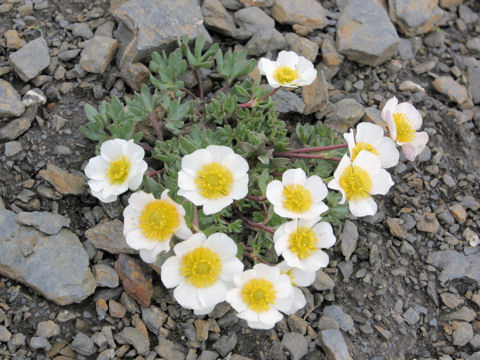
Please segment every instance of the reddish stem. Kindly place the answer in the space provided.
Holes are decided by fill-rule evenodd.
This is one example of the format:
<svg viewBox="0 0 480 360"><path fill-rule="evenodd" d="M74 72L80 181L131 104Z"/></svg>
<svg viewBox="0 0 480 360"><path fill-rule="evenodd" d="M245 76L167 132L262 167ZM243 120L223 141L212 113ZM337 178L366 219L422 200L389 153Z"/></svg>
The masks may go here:
<svg viewBox="0 0 480 360"><path fill-rule="evenodd" d="M269 265L271 264L269 263L263 259L259 257L248 252L244 251L243 255L250 258L254 260L256 260L264 264Z"/></svg>
<svg viewBox="0 0 480 360"><path fill-rule="evenodd" d="M198 68L195 68L194 70L196 75L199 89L199 96L202 101L203 101L204 95L203 85L201 76L200 72Z"/></svg>
<svg viewBox="0 0 480 360"><path fill-rule="evenodd" d="M142 147L144 149L151 152L153 150L151 146L150 148L150 146L143 143L140 143L139 141L138 145Z"/></svg>
<svg viewBox="0 0 480 360"><path fill-rule="evenodd" d="M287 152L278 152L274 153L275 156L288 157L295 158L316 159L321 159L339 162L341 161L341 158L331 157L324 155L316 154L318 155L307 154L303 154Z"/></svg>
<svg viewBox="0 0 480 360"><path fill-rule="evenodd" d="M161 170L158 170L154 171L156 170L146 172L145 175L150 177L160 174L164 172L164 169L159 169Z"/></svg>
<svg viewBox="0 0 480 360"><path fill-rule="evenodd" d="M194 228L198 233L200 230L199 225L198 214L198 210L194 203L194 215L193 224Z"/></svg>
<svg viewBox="0 0 480 360"><path fill-rule="evenodd" d="M259 99L252 99L249 101L245 103L239 104L239 108L246 108L251 107L257 103L257 101L263 101L272 96L281 88L279 87L274 89L270 92L270 93Z"/></svg>
<svg viewBox="0 0 480 360"><path fill-rule="evenodd" d="M186 94L190 95L193 99L197 98L197 97L193 92L186 88L182 88L182 89Z"/></svg>
<svg viewBox="0 0 480 360"><path fill-rule="evenodd" d="M163 138L162 125L158 123L156 119L154 114L151 114L150 116L150 120L155 130L156 136L158 140L163 141Z"/></svg>
<svg viewBox="0 0 480 360"><path fill-rule="evenodd" d="M258 228L263 230L272 234L274 234L275 230L272 228L262 224L257 223L251 220L250 220L242 215L237 215L241 218L244 223L254 228Z"/></svg>
<svg viewBox="0 0 480 360"><path fill-rule="evenodd" d="M246 198L250 200L252 200L258 202L265 201L266 199L266 197L264 196L259 196L247 195Z"/></svg>
<svg viewBox="0 0 480 360"><path fill-rule="evenodd" d="M324 146L305 148L300 148L286 151L292 153L296 153L313 152L317 152L333 150L338 149L347 148L349 144L338 144L336 145Z"/></svg>

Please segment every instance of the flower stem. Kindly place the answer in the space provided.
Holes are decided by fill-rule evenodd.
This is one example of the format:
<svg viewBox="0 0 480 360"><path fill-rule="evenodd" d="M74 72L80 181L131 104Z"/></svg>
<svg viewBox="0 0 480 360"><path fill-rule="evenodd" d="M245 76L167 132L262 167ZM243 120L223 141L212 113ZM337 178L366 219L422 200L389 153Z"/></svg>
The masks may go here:
<svg viewBox="0 0 480 360"><path fill-rule="evenodd" d="M274 229L263 224L257 223L251 220L250 220L242 215L238 214L238 215L243 222L248 225L254 228L258 228L270 233L272 234L276 231Z"/></svg>
<svg viewBox="0 0 480 360"><path fill-rule="evenodd" d="M198 68L195 68L194 70L196 75L199 89L199 99L203 101L204 96L204 92L202 80L200 72Z"/></svg>
<svg viewBox="0 0 480 360"><path fill-rule="evenodd" d="M162 125L158 123L158 122L156 119L154 114L150 114L150 116L149 118L155 130L157 140L163 141L163 138Z"/></svg>
<svg viewBox="0 0 480 360"><path fill-rule="evenodd" d="M197 98L197 97L193 92L186 88L182 88L182 89L186 94L190 95L193 99Z"/></svg>
<svg viewBox="0 0 480 360"><path fill-rule="evenodd" d="M138 145L142 147L144 149L151 152L153 150L152 147L149 146L149 145L142 143L139 142Z"/></svg>
<svg viewBox="0 0 480 360"><path fill-rule="evenodd" d="M252 99L249 101L245 103L239 104L239 108L246 108L251 107L260 101L263 101L272 96L281 88L279 87L274 89L270 92L270 93L259 99Z"/></svg>
<svg viewBox="0 0 480 360"><path fill-rule="evenodd" d="M244 251L243 255L252 259L260 262L267 265L270 265L270 263L260 257L246 251Z"/></svg>
<svg viewBox="0 0 480 360"><path fill-rule="evenodd" d="M146 172L145 175L151 177L155 176L156 175L160 174L164 172L164 169L159 169L161 170L158 170L154 171L156 170Z"/></svg>
<svg viewBox="0 0 480 360"><path fill-rule="evenodd" d="M264 196L259 196L247 195L246 198L250 200L258 202L265 201L266 199L266 197Z"/></svg>
<svg viewBox="0 0 480 360"><path fill-rule="evenodd" d="M328 151L338 149L347 148L349 144L336 144L338 145L321 146L317 147L301 148L289 150L286 152L293 153L298 153L315 152Z"/></svg>
<svg viewBox="0 0 480 360"><path fill-rule="evenodd" d="M325 156L327 155L315 154L304 154L288 152L278 152L274 153L275 156L286 157L295 158L316 159L321 159L339 162L341 161L341 158L331 157Z"/></svg>
<svg viewBox="0 0 480 360"><path fill-rule="evenodd" d="M194 214L193 225L194 229L198 232L200 232L198 216L198 211L197 207L193 204L194 208Z"/></svg>

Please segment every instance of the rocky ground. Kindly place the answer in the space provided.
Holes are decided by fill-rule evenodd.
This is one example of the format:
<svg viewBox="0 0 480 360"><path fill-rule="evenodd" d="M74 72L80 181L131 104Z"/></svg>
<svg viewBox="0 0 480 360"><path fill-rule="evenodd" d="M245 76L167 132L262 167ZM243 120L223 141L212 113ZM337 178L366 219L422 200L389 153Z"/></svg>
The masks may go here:
<svg viewBox="0 0 480 360"><path fill-rule="evenodd" d="M127 0L103 1L63 0L5 0L0 5L0 358L9 359L209 359L443 359L480 360L480 212L480 146L478 141L480 121L480 3L475 0L371 0ZM306 290L307 307L279 323L272 331L251 331L224 302L207 316L197 317L178 306L161 283L155 268L146 267L126 245L121 234L123 203L101 204L88 194L82 170L94 151L90 142L80 135L79 127L86 124L83 105L130 94L148 78L148 56L153 49L169 48L178 35L207 33L224 48L246 49L251 57L274 57L276 50L291 49L314 61L320 75L312 86L296 92L277 92L276 99L283 118L314 122L320 120L342 132L362 120L379 122L379 110L392 95L414 104L424 114L424 127L431 137L427 148L413 164L402 159L392 173L396 186L380 202L379 212L371 218L349 220L337 232L339 241L331 252L330 267L318 272L316 282ZM184 79L189 86L195 86L194 77Z"/></svg>

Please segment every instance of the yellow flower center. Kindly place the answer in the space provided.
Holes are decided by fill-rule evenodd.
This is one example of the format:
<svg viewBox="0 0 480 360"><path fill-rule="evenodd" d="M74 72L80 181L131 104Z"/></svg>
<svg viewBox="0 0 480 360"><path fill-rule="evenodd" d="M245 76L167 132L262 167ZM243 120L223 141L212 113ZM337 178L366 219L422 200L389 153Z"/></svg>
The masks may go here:
<svg viewBox="0 0 480 360"><path fill-rule="evenodd" d="M289 237L289 248L291 252L295 254L298 258L303 259L308 258L316 249L317 237L313 230L309 227L303 226L299 226L297 230L291 233Z"/></svg>
<svg viewBox="0 0 480 360"><path fill-rule="evenodd" d="M109 180L110 184L114 185L117 184L121 184L125 182L128 177L131 164L130 160L123 155L122 155L115 158L110 164L106 172L106 176Z"/></svg>
<svg viewBox="0 0 480 360"><path fill-rule="evenodd" d="M140 214L139 219L139 229L142 231L143 235L149 239L157 241L164 241L170 239L172 235L179 226L180 224L180 216L175 206L167 200L154 200L147 204Z"/></svg>
<svg viewBox="0 0 480 360"><path fill-rule="evenodd" d="M274 302L276 298L276 291L273 284L269 281L265 279L261 278L262 279L253 279L246 283L243 288L241 292L241 296L244 303L252 310L256 312L264 312L269 310L271 306Z"/></svg>
<svg viewBox="0 0 480 360"><path fill-rule="evenodd" d="M227 196L231 191L233 184L233 176L230 170L221 164L215 162L204 165L197 173L195 180L196 186L202 197L212 200Z"/></svg>
<svg viewBox="0 0 480 360"><path fill-rule="evenodd" d="M181 261L180 270L180 275L184 277L189 285L199 288L203 288L211 286L217 281L222 269L222 264L218 254L210 249L202 247L200 247L184 255Z"/></svg>
<svg viewBox="0 0 480 360"><path fill-rule="evenodd" d="M310 191L303 186L298 184L292 184L284 187L283 194L284 199L283 204L286 209L295 213L302 213L308 210L312 205L313 200Z"/></svg>
<svg viewBox="0 0 480 360"><path fill-rule="evenodd" d="M362 142L358 142L352 150L352 154L351 159L353 161L359 153L363 150L365 150L372 153L376 155L379 155L379 153L371 144Z"/></svg>
<svg viewBox="0 0 480 360"><path fill-rule="evenodd" d="M369 197L372 186L372 180L368 172L360 167L351 165L345 169L340 178L339 182L340 186L344 191L348 200L359 201L365 199Z"/></svg>
<svg viewBox="0 0 480 360"><path fill-rule="evenodd" d="M298 70L295 70L288 66L281 66L276 68L273 74L273 78L279 83L283 85L287 85L299 78L299 75Z"/></svg>
<svg viewBox="0 0 480 360"><path fill-rule="evenodd" d="M295 277L293 273L293 269L291 269L286 272L282 272L282 274L287 275L289 278L292 286L296 286L295 280L294 282Z"/></svg>
<svg viewBox="0 0 480 360"><path fill-rule="evenodd" d="M393 114L393 118L396 126L397 136L396 141L404 143L411 142L415 137L415 130L410 119L405 114L397 112Z"/></svg>

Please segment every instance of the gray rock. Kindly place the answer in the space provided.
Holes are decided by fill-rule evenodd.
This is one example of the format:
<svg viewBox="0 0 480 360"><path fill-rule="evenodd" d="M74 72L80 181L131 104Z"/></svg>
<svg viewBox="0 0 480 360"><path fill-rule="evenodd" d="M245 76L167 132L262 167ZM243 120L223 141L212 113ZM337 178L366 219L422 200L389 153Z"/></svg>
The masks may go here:
<svg viewBox="0 0 480 360"><path fill-rule="evenodd" d="M471 322L475 319L477 315L475 311L469 307L463 306L458 310L448 314L445 317L446 320L461 320L467 322Z"/></svg>
<svg viewBox="0 0 480 360"><path fill-rule="evenodd" d="M458 346L463 346L467 344L472 339L474 335L472 325L466 322L458 322L456 327L452 335L452 341L453 345Z"/></svg>
<svg viewBox="0 0 480 360"><path fill-rule="evenodd" d="M403 313L403 317L406 322L411 325L413 325L417 323L420 319L420 317L418 313L411 307L410 307Z"/></svg>
<svg viewBox="0 0 480 360"><path fill-rule="evenodd" d="M10 341L10 340L12 336L11 332L4 326L0 325L0 342L6 342Z"/></svg>
<svg viewBox="0 0 480 360"><path fill-rule="evenodd" d="M248 55L258 56L265 53L284 48L285 46L285 40L283 36L280 32L275 29L263 28L265 29L258 29L258 30L247 43L245 46Z"/></svg>
<svg viewBox="0 0 480 360"><path fill-rule="evenodd" d="M151 74L149 70L146 66L141 63L126 63L121 70L120 76L130 87L136 91L140 91L143 84L149 84Z"/></svg>
<svg viewBox="0 0 480 360"><path fill-rule="evenodd" d="M341 237L341 249L342 253L345 257L346 261L348 261L355 250L357 245L358 237L358 232L357 228L355 224L349 220L346 220L344 225L343 230Z"/></svg>
<svg viewBox="0 0 480 360"><path fill-rule="evenodd" d="M305 356L308 352L308 344L306 338L300 334L293 332L289 332L291 333L286 333L283 337L281 344L286 348L287 348L291 355L293 360L298 360Z"/></svg>
<svg viewBox="0 0 480 360"><path fill-rule="evenodd" d="M435 48L439 48L443 46L445 41L445 33L442 31L435 31L425 36L424 40L424 44L428 46L429 47Z"/></svg>
<svg viewBox="0 0 480 360"><path fill-rule="evenodd" d="M105 287L114 288L119 285L119 276L117 272L111 267L107 265L102 264L98 264L93 267L92 271L95 277L97 286L100 287Z"/></svg>
<svg viewBox="0 0 480 360"><path fill-rule="evenodd" d="M150 331L157 335L159 335L162 326L169 316L159 308L155 306L151 306L147 308L142 308L142 319L143 321Z"/></svg>
<svg viewBox="0 0 480 360"><path fill-rule="evenodd" d="M11 345L12 346L16 348L22 346L24 346L26 343L26 337L24 334L20 333L15 333L9 342L9 349Z"/></svg>
<svg viewBox="0 0 480 360"><path fill-rule="evenodd" d="M444 251L437 251L429 254L427 261L442 270L439 277L442 282L459 278L467 277L480 283L480 252L466 256L463 253L451 250Z"/></svg>
<svg viewBox="0 0 480 360"><path fill-rule="evenodd" d="M22 146L20 142L16 141L12 141L5 143L5 156L8 157L13 156L17 154L22 151Z"/></svg>
<svg viewBox="0 0 480 360"><path fill-rule="evenodd" d="M112 38L113 31L115 26L115 22L111 21L107 21L107 22L98 27L95 32L95 36L103 36Z"/></svg>
<svg viewBox="0 0 480 360"><path fill-rule="evenodd" d="M399 27L400 31L401 31L408 36L412 36L429 32L442 23L443 17L445 13L442 9L438 7L438 2L429 0L388 0L390 17Z"/></svg>
<svg viewBox="0 0 480 360"><path fill-rule="evenodd" d="M308 115L318 111L323 111L327 107L329 99L328 88L328 84L325 78L323 70L317 71L317 76L313 83L307 86L302 86L302 97L305 104L304 114Z"/></svg>
<svg viewBox="0 0 480 360"><path fill-rule="evenodd" d="M6 80L0 79L0 117L17 117L23 114L25 110L25 106L22 104L20 96L17 92Z"/></svg>
<svg viewBox="0 0 480 360"><path fill-rule="evenodd" d="M80 332L75 336L71 344L71 349L81 355L86 356L90 356L94 354L96 350L95 344L94 343L92 339L88 336Z"/></svg>
<svg viewBox="0 0 480 360"><path fill-rule="evenodd" d="M60 305L65 305L81 301L93 293L95 289L95 280L88 266L89 262L87 254L77 236L66 229L60 231L58 235L48 237L33 228L18 225L15 221L15 214L8 210L0 209L0 274L21 282L39 292L48 299ZM25 256L25 247L30 249Z"/></svg>
<svg viewBox="0 0 480 360"><path fill-rule="evenodd" d="M466 360L480 360L480 351L478 352L476 352L467 358Z"/></svg>
<svg viewBox="0 0 480 360"><path fill-rule="evenodd" d="M96 360L110 360L115 358L115 350L113 349L109 349L102 351L98 356Z"/></svg>
<svg viewBox="0 0 480 360"><path fill-rule="evenodd" d="M34 105L42 105L46 104L47 100L46 96L44 94L41 89L37 88L35 88L30 90L24 95L22 99L22 103L27 107Z"/></svg>
<svg viewBox="0 0 480 360"><path fill-rule="evenodd" d="M318 44L304 37L299 36L294 33L287 33L284 37L288 49L294 51L299 55L304 57L313 63L319 52L319 48ZM322 55L324 55L324 51L322 49ZM325 40L324 43L330 42ZM333 41L330 41L333 45Z"/></svg>
<svg viewBox="0 0 480 360"><path fill-rule="evenodd" d="M293 92L281 89L275 93L272 97L272 99L275 103L274 110L280 113L284 113L293 112L303 113L305 105L302 99Z"/></svg>
<svg viewBox="0 0 480 360"><path fill-rule="evenodd" d="M337 23L337 49L344 54L350 59L360 63L375 66L384 62L395 54L400 39L385 9L380 2L373 0L350 0L342 11L341 15Z"/></svg>
<svg viewBox="0 0 480 360"><path fill-rule="evenodd" d="M51 349L51 345L48 341L48 340L42 337L32 337L30 340L29 344L30 348L35 350L44 349L45 351L49 351Z"/></svg>
<svg viewBox="0 0 480 360"><path fill-rule="evenodd" d="M50 65L50 58L47 44L43 37L39 37L25 45L17 51L10 54L9 61L13 69L22 80L26 82L36 77L43 70Z"/></svg>
<svg viewBox="0 0 480 360"><path fill-rule="evenodd" d="M158 336L158 345L155 349L158 355L159 355L167 360L185 360L185 353L181 350L180 345L173 342L167 339L162 336Z"/></svg>
<svg viewBox="0 0 480 360"><path fill-rule="evenodd" d="M480 104L480 67L469 67L467 70L468 90L472 98L474 104Z"/></svg>
<svg viewBox="0 0 480 360"><path fill-rule="evenodd" d="M103 73L111 61L119 44L116 40L106 37L100 36L96 36L87 41L81 54L80 65L85 71L93 73Z"/></svg>
<svg viewBox="0 0 480 360"><path fill-rule="evenodd" d="M326 306L323 311L323 315L330 318L336 320L339 325L341 330L346 331L348 331L354 328L354 322L351 316L343 312L343 310L340 306L334 305L329 305L331 306Z"/></svg>
<svg viewBox="0 0 480 360"><path fill-rule="evenodd" d="M349 351L344 339L340 331L336 329L328 329L320 332L321 344L322 348L325 352L329 360L353 360L349 353Z"/></svg>
<svg viewBox="0 0 480 360"><path fill-rule="evenodd" d="M462 85L455 81L452 77L448 76L441 76L434 80L432 84L435 89L439 92L447 96L451 100L459 104L463 108L470 108L473 106L471 97L469 95L466 88Z"/></svg>
<svg viewBox="0 0 480 360"><path fill-rule="evenodd" d="M85 234L86 238L92 242L94 246L98 249L104 250L112 254L126 253L135 254L137 251L128 246L123 235L123 222L115 218L113 221L102 223L86 231Z"/></svg>
<svg viewBox="0 0 480 360"><path fill-rule="evenodd" d="M37 112L38 106L35 105L30 107L25 111L21 117L11 121L6 125L0 129L0 140L13 140L17 138L24 133L30 128L33 121Z"/></svg>
<svg viewBox="0 0 480 360"><path fill-rule="evenodd" d="M311 30L316 29L321 29L328 25L328 21L325 16L326 14L325 10L320 3L314 0L276 0L275 3L271 9L272 16L279 22L283 24L295 25L297 24L302 26Z"/></svg>
<svg viewBox="0 0 480 360"><path fill-rule="evenodd" d="M47 339L51 337L60 335L60 327L54 322L50 320L46 321L43 321L39 323L38 323L36 331L36 336L42 337Z"/></svg>
<svg viewBox="0 0 480 360"><path fill-rule="evenodd" d="M275 21L263 11L257 7L248 7L237 11L234 15L234 19L238 26L244 29L253 34L256 33L260 29L273 29L275 26Z"/></svg>
<svg viewBox="0 0 480 360"><path fill-rule="evenodd" d="M399 54L402 60L409 60L415 57L415 55L413 52L411 41L408 39L400 39L400 41L397 48Z"/></svg>
<svg viewBox="0 0 480 360"><path fill-rule="evenodd" d="M73 49L71 50L66 50L59 53L58 57L60 61L67 62L77 57L81 50L82 49Z"/></svg>
<svg viewBox="0 0 480 360"><path fill-rule="evenodd" d="M218 353L208 350L203 350L197 360L214 360L218 359Z"/></svg>
<svg viewBox="0 0 480 360"><path fill-rule="evenodd" d="M479 16L478 14L467 6L465 5L460 5L459 8L459 15L462 20L466 23L469 24L474 23L478 20Z"/></svg>
<svg viewBox="0 0 480 360"><path fill-rule="evenodd" d="M149 354L150 343L147 337L139 330L133 327L127 327L122 330L119 336L126 342L133 346L138 353L142 355L146 355Z"/></svg>
<svg viewBox="0 0 480 360"><path fill-rule="evenodd" d="M227 11L219 0L205 0L202 5L201 9L203 14L205 25L215 31L228 36L232 35L236 28L235 22L233 16Z"/></svg>
<svg viewBox="0 0 480 360"><path fill-rule="evenodd" d="M321 269L316 272L316 276L315 280L312 285L313 288L318 291L328 290L332 290L335 286L335 283L331 277L322 270Z"/></svg>
<svg viewBox="0 0 480 360"><path fill-rule="evenodd" d="M61 228L70 226L70 219L67 218L61 215L48 212L40 212L37 211L33 212L20 212L17 216L17 222L21 223L21 224L33 226L42 232L48 235L54 235L58 234Z"/></svg>
<svg viewBox="0 0 480 360"><path fill-rule="evenodd" d="M225 8L229 10L238 10L242 8L243 6L243 4L238 0L220 0L220 1Z"/></svg>
<svg viewBox="0 0 480 360"><path fill-rule="evenodd" d="M224 335L220 336L220 337L212 346L213 350L214 349L223 357L227 356L228 353L236 346L237 342L237 338L235 334L235 332L232 336Z"/></svg>
<svg viewBox="0 0 480 360"><path fill-rule="evenodd" d="M86 40L88 40L94 37L94 35L88 24L84 23L78 23L74 24L72 29L72 33L74 37L80 37Z"/></svg>
<svg viewBox="0 0 480 360"><path fill-rule="evenodd" d="M203 24L202 12L196 0L178 0L174 2L167 0L129 0L112 12L119 23L115 36L120 44L117 60L118 65L122 65L127 62L136 62L146 57L153 51L161 51L175 46L178 37L187 35L190 39L194 39L201 34L205 34L210 41L209 36Z"/></svg>
<svg viewBox="0 0 480 360"><path fill-rule="evenodd" d="M453 309L460 305L464 304L464 298L456 294L450 293L445 292L440 295L440 297L443 303L450 308Z"/></svg>
<svg viewBox="0 0 480 360"><path fill-rule="evenodd" d="M346 98L339 101L333 105L333 113L328 115L324 123L332 127L340 133L344 133L353 126L362 118L364 114L364 110L362 105L358 103L355 99L350 98Z"/></svg>
<svg viewBox="0 0 480 360"><path fill-rule="evenodd" d="M476 334L470 341L470 345L474 347L476 349L480 349L480 334Z"/></svg>

